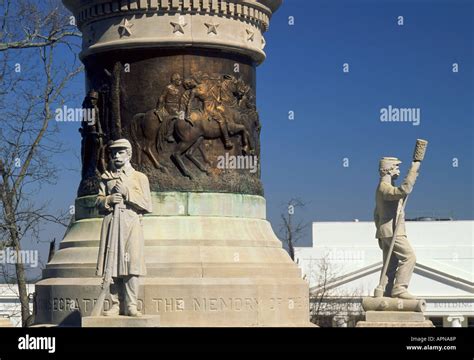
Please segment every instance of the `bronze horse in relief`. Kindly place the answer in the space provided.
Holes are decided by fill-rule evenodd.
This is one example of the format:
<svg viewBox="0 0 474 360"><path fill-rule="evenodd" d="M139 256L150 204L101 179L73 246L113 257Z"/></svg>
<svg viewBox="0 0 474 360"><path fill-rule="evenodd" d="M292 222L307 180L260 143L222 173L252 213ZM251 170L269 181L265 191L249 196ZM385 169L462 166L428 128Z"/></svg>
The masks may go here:
<svg viewBox="0 0 474 360"><path fill-rule="evenodd" d="M164 112L158 112L154 109L135 115L131 124L130 133L138 149L137 154L137 163L142 164L142 152L146 154L157 169L167 173L166 167L160 163L153 153L154 148L158 153L162 152L169 131L168 126L173 126L173 133L177 143L172 151L171 157L180 171L187 177L193 179L192 175L184 163L183 157L187 158L202 172L209 174L208 168L195 156L196 150L199 150L206 164L210 163L201 147L203 140L214 140L223 138L218 122L212 118L219 115L225 117L227 129L231 136L240 135L243 154L253 154L249 133L246 127L242 122L243 115L239 106L238 97L249 87L241 80L230 75L226 75L218 80L205 77L196 82L191 96L203 103L202 109L196 110L184 111L179 114L168 114ZM137 134L141 135L141 142L137 139Z"/></svg>

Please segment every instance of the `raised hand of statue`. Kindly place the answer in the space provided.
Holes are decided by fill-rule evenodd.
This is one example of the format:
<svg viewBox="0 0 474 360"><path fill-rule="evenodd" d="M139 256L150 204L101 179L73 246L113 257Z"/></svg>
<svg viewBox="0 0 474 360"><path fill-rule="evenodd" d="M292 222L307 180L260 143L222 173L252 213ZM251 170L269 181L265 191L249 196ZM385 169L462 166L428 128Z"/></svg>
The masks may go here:
<svg viewBox="0 0 474 360"><path fill-rule="evenodd" d="M411 165L411 170L414 171L418 172L418 171L420 167L421 162L417 161L413 161Z"/></svg>
<svg viewBox="0 0 474 360"><path fill-rule="evenodd" d="M115 192L122 195L122 196L126 197L128 193L128 189L127 188L122 182L118 181L115 186L114 189Z"/></svg>

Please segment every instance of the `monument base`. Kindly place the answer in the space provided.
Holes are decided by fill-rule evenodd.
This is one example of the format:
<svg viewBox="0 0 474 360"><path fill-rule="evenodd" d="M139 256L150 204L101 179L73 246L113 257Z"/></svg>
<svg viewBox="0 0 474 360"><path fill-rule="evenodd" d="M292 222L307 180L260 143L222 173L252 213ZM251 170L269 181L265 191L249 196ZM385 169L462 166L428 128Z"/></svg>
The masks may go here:
<svg viewBox="0 0 474 360"><path fill-rule="evenodd" d="M359 321L355 327L368 328L433 328L434 326L430 320L426 320L422 322L375 322Z"/></svg>
<svg viewBox="0 0 474 360"><path fill-rule="evenodd" d="M422 299L414 299L412 300L396 298L384 297L366 297L362 299L362 306L365 312L374 311L383 311L406 312L418 312L422 313L426 307L426 301Z"/></svg>
<svg viewBox="0 0 474 360"><path fill-rule="evenodd" d="M82 318L82 327L90 328L95 327L132 327L130 328L139 327L160 327L160 316L143 315L139 317L121 316L90 316Z"/></svg>
<svg viewBox="0 0 474 360"><path fill-rule="evenodd" d="M290 258L265 218L265 199L260 196L235 194L199 193L152 193L153 213L142 218L145 244L147 275L140 278L140 290L138 296L138 309L144 315L160 315L160 325L166 327L300 327L309 325L309 292L308 283L302 279L300 269ZM101 279L95 276L95 270L102 219L95 213L94 196L76 200L76 218L61 243L59 250L43 271L43 280L36 284L36 322L58 324L65 326L81 326L81 319L89 316L100 292ZM108 298L103 309L108 309L110 303Z"/></svg>
<svg viewBox="0 0 474 360"><path fill-rule="evenodd" d="M419 312L403 311L366 311L366 321L369 322L422 322L426 320L423 314Z"/></svg>
<svg viewBox="0 0 474 360"><path fill-rule="evenodd" d="M430 320L426 320L422 312L408 311L366 311L366 320L357 323L356 327L434 327Z"/></svg>

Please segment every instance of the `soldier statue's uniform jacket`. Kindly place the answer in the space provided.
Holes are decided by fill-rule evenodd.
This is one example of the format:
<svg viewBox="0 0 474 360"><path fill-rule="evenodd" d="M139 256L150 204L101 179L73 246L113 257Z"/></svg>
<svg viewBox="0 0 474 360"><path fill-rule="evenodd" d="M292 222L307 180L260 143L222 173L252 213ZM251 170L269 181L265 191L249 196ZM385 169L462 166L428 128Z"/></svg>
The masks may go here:
<svg viewBox="0 0 474 360"><path fill-rule="evenodd" d="M376 207L374 213L374 219L377 230L376 235L377 239L393 237L393 235L399 202L403 200L412 190L418 175L417 171L410 170L400 187L396 187L389 183L388 182L380 181L376 191ZM400 218L400 224L396 235L406 235L404 213Z"/></svg>
<svg viewBox="0 0 474 360"><path fill-rule="evenodd" d="M126 186L127 190L123 205L118 205L120 208L118 220L119 222L119 234L112 234L118 237L118 243L116 256L118 260L113 262L112 277L134 275L141 276L146 275L146 271L144 251L144 240L141 225L141 215L152 211L152 207L149 183L146 175L139 172L128 166L117 172L112 172L106 171L101 177L100 188L97 203L100 213L105 215L102 225L101 234L101 240L97 265L97 276L103 276L105 256L106 256L107 242L111 237L111 227L113 215L113 207L108 205L106 200L107 196L112 194L114 187L119 180Z"/></svg>

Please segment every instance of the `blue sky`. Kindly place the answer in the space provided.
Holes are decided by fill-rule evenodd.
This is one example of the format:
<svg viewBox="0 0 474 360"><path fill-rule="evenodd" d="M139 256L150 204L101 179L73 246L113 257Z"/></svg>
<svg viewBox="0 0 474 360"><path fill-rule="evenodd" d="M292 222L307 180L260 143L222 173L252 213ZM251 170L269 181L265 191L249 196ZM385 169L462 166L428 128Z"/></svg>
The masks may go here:
<svg viewBox="0 0 474 360"><path fill-rule="evenodd" d="M308 221L371 220L377 176L378 159L383 155L398 156L403 160L402 173L407 171L416 138L426 138L430 144L416 187L407 207L407 213L416 215L436 213L461 219L473 219L473 114L474 82L473 69L473 3L456 1L437 2L339 1L320 1L290 0L275 14L270 31L267 35L267 61L258 69L258 100L263 122L262 139L262 177L265 186L269 217L273 223L278 222L279 205L296 195L309 203L303 216ZM420 108L421 120L419 127L409 123L381 123L379 110L390 105L397 107ZM459 73L452 73L452 63L459 63ZM295 121L288 120L289 110L295 111ZM342 72L344 62L350 65L350 73ZM404 26L397 25L398 16L404 16ZM289 16L294 16L295 26L288 26ZM343 167L343 158L349 158L349 167ZM453 157L458 159L458 167L453 167Z"/></svg>
<svg viewBox="0 0 474 360"><path fill-rule="evenodd" d="M267 35L267 59L257 70L257 96L262 125L262 180L264 184L268 218L277 232L281 213L284 209L283 203L297 196L307 203L305 210L295 215L304 221L332 221L371 220L374 206L374 193L378 178L378 159L382 156L397 156L403 160L402 175L407 172L416 138L425 138L430 142L426 158L421 167L421 173L407 207L407 215L429 215L433 212L458 219L474 219L473 156L474 80L473 69L473 1L341 1L287 0L274 17ZM79 180L79 161L80 137L77 123L64 123L61 128L62 137L71 150L54 160L66 169L55 186L43 192L40 197L49 198L54 194L53 207L66 208L73 204ZM404 108L420 108L421 124L380 122L380 109L390 106ZM81 75L71 83L68 91L79 95L71 107L80 106L84 93L84 79ZM46 228L45 237L62 239L64 228ZM309 246L311 239L309 231L300 244ZM459 63L459 73L452 73L452 63ZM404 16L404 26L397 25L397 16ZM295 120L288 120L288 111L295 111ZM349 73L342 72L344 62L349 64ZM47 256L46 246L41 245L42 258ZM349 167L343 167L343 158L349 159ZM288 22L291 15L296 23L291 27ZM453 167L453 157L458 159L458 167Z"/></svg>

